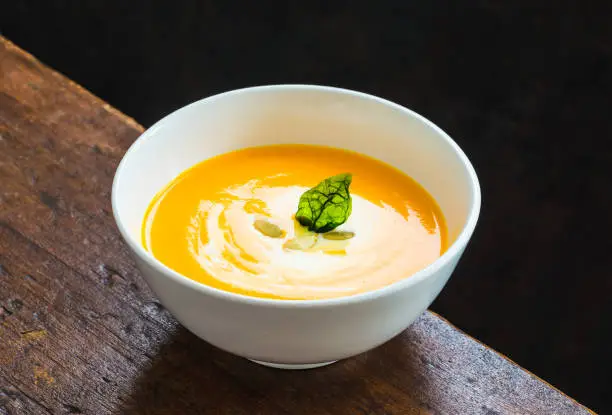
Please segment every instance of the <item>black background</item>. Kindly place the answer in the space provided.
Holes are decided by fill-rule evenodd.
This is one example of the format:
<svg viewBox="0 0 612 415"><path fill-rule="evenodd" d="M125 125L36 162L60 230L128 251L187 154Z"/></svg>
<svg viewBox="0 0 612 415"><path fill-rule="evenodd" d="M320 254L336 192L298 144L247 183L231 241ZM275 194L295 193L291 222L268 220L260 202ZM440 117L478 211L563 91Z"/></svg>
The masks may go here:
<svg viewBox="0 0 612 415"><path fill-rule="evenodd" d="M192 101L224 90L269 83L317 83L350 88L379 95L416 110L445 129L468 154L479 174L484 195L481 221L456 273L432 307L461 328L602 414L612 410L607 393L612 384L610 348L605 341L612 328L610 315L612 203L612 3L608 1L572 2L504 1L388 1L376 4L368 1L290 2L285 3L188 0L169 2L80 0L11 1L4 2L0 11L0 29L9 39L147 126L169 112Z"/></svg>

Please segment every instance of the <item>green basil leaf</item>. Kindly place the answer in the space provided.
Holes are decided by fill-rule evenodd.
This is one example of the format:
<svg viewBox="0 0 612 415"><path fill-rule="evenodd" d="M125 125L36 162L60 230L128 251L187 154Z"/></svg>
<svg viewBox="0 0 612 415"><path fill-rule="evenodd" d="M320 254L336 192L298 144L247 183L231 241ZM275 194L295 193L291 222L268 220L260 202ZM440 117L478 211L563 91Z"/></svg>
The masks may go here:
<svg viewBox="0 0 612 415"><path fill-rule="evenodd" d="M318 185L304 193L300 198L297 212L295 216L297 221L311 231L322 233L328 232L345 223L351 214L352 206L352 202L349 189L352 179L351 173L346 173L330 177L322 181Z"/></svg>

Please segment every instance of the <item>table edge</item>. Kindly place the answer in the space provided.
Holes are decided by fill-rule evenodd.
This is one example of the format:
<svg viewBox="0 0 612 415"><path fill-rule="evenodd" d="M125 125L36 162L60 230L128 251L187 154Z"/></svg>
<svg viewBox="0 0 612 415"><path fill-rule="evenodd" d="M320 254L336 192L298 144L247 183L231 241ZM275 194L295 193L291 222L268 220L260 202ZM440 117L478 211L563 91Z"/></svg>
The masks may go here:
<svg viewBox="0 0 612 415"><path fill-rule="evenodd" d="M142 133L147 129L131 117L122 112L81 85L72 80L67 76L55 69L47 65L39 60L34 56L14 43L0 33L0 43L4 44L7 50L13 50L34 64L40 66L49 71L55 77L61 80L82 94L90 96L94 101L98 101L104 109L122 119L125 123L138 130Z"/></svg>
<svg viewBox="0 0 612 415"><path fill-rule="evenodd" d="M507 356L467 333L456 326L446 318L436 312L429 309L425 311L428 312L464 336L482 346L486 349L493 352L510 364L529 375L529 376L542 383L546 386L555 391L570 401L581 407L591 414L597 415L597 413L575 399L565 393L561 390L517 363Z"/></svg>

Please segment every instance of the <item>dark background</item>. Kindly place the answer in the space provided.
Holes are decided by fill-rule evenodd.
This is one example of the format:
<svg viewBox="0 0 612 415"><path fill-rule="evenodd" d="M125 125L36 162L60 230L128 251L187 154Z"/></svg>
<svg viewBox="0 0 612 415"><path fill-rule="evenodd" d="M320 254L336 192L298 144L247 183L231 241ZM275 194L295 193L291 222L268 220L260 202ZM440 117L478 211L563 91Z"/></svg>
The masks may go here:
<svg viewBox="0 0 612 415"><path fill-rule="evenodd" d="M318 83L355 89L379 95L416 110L445 129L469 155L479 175L483 193L482 219L457 271L432 308L475 337L488 344L601 414L612 411L608 390L612 383L610 349L604 338L611 334L610 293L612 287L610 242L612 205L612 3L608 1L572 2L497 1L388 1L381 5L366 1L295 2L299 7L282 3L188 0L169 2L80 0L12 1L4 2L0 11L1 34L147 126L171 111L194 100L229 89L269 83Z"/></svg>

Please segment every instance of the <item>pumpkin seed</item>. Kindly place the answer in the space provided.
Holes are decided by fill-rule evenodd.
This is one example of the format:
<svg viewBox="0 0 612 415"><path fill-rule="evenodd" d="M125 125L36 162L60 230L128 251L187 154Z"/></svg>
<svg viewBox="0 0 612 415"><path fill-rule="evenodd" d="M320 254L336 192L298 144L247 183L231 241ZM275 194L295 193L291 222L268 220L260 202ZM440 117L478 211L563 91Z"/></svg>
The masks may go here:
<svg viewBox="0 0 612 415"><path fill-rule="evenodd" d="M284 231L277 225L262 219L258 219L254 221L254 227L260 232L264 235L269 237L276 238L280 238L284 236Z"/></svg>
<svg viewBox="0 0 612 415"><path fill-rule="evenodd" d="M316 244L317 240L317 235L308 234L306 235L302 235L291 239L285 242L286 243L282 246L286 249L293 250L304 250L312 248Z"/></svg>
<svg viewBox="0 0 612 415"><path fill-rule="evenodd" d="M354 232L344 231L333 231L325 233L322 234L323 238L330 240L347 240L352 238L356 235L355 234Z"/></svg>

